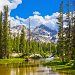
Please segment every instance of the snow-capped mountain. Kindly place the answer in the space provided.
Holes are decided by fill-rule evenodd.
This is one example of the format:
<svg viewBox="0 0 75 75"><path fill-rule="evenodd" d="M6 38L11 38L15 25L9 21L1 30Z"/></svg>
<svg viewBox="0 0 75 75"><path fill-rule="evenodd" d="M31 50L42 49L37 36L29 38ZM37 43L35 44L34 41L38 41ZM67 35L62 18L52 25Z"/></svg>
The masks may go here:
<svg viewBox="0 0 75 75"><path fill-rule="evenodd" d="M25 31L26 32L27 32L26 29L27 30L25 26L23 25L19 25L11 27L11 32L12 36L17 36L18 32L20 34L23 27L24 27Z"/></svg>
<svg viewBox="0 0 75 75"><path fill-rule="evenodd" d="M52 42L50 41L55 42L56 41L57 33L57 31L55 30L53 30L45 25L43 25L43 24L35 28L32 32L33 39L38 41L47 42Z"/></svg>
<svg viewBox="0 0 75 75"><path fill-rule="evenodd" d="M45 25L41 24L43 25L41 25L37 27L31 31L30 32L31 36L31 40L39 41L46 42L55 42L56 40L57 35L57 31L55 30L53 30ZM23 26L25 29L26 37L28 40L29 34L29 29L27 28L23 25L19 25L17 26L13 26L11 29L12 36L13 35L17 35L18 32L20 34Z"/></svg>
<svg viewBox="0 0 75 75"><path fill-rule="evenodd" d="M20 36L21 32L21 31L24 26L25 35L26 35L26 39L28 39L29 35L29 29L25 27L25 25L18 25L11 27L11 31L12 37L17 36L18 32ZM31 31L30 32L31 34Z"/></svg>

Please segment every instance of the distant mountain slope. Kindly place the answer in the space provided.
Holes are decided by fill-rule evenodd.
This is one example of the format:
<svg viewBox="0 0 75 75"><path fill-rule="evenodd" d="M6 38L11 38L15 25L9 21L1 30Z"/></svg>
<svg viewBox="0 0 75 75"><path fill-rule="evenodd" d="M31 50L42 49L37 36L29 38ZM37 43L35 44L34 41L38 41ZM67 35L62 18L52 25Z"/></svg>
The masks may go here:
<svg viewBox="0 0 75 75"><path fill-rule="evenodd" d="M43 25L41 25L37 27L32 31L32 35L34 38L34 40L38 40L37 39L40 41L44 42L48 42L52 41L55 42L56 40L57 31L55 30L53 30L45 25L41 24Z"/></svg>
<svg viewBox="0 0 75 75"><path fill-rule="evenodd" d="M57 33L57 31L56 30L52 30L52 29L42 24L43 25L41 25L37 27L31 31L30 30L31 36L31 41L33 38L33 40L37 41L48 42L52 42L50 41L55 42L56 41ZM23 25L19 25L17 26L13 26L11 29L12 36L13 35L17 35L17 33L21 33L22 27L26 28L25 29L26 35L26 40L29 36L29 29L28 29Z"/></svg>
<svg viewBox="0 0 75 75"><path fill-rule="evenodd" d="M51 33L51 35L53 35L57 34L57 31L56 30L52 30L52 29L42 24L42 25L39 26L39 28L46 30L46 31Z"/></svg>

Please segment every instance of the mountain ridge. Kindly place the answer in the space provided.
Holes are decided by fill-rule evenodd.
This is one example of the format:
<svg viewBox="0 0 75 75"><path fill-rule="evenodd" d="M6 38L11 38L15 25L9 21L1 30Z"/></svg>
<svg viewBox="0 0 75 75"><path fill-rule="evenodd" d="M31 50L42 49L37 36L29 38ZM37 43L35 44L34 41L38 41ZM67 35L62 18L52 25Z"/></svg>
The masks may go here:
<svg viewBox="0 0 75 75"><path fill-rule="evenodd" d="M45 25L41 24L42 25L35 27L31 32L30 30L31 34L31 41L32 39L36 41L47 42L55 42L56 38L57 32L56 30L53 30ZM26 37L27 39L29 36L29 29L27 28L23 25L16 25L18 26L14 26L10 29L13 30L11 32L12 34L16 34L17 35L18 31L20 34L23 26L25 27Z"/></svg>

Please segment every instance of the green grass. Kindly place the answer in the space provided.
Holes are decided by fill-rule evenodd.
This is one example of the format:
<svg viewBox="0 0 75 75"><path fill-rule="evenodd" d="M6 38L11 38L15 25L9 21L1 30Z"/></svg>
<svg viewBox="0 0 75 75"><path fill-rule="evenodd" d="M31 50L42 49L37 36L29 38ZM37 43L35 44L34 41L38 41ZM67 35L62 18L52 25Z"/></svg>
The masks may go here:
<svg viewBox="0 0 75 75"><path fill-rule="evenodd" d="M24 61L26 59L20 58L13 58L11 59L0 59L0 64L5 64L16 63L20 63Z"/></svg>
<svg viewBox="0 0 75 75"><path fill-rule="evenodd" d="M15 67L16 68L16 67L36 67L36 66L39 66L39 63L34 63L34 62L27 62L27 61L26 62L24 58L0 59L0 65L9 64L10 66L7 67ZM14 65L13 64L14 64ZM13 65L13 66L12 65Z"/></svg>
<svg viewBox="0 0 75 75"><path fill-rule="evenodd" d="M61 65L65 65L66 63L65 61L64 63L59 60L61 59L56 59L54 60L53 60L43 64L44 66L48 65L46 66L54 66Z"/></svg>
<svg viewBox="0 0 75 75"><path fill-rule="evenodd" d="M47 66L52 68L59 72L63 72L69 74L67 73L74 75L75 75L75 68L73 68L73 61L68 62L70 63L65 62L61 62L60 59L58 59L45 63L42 64L45 66Z"/></svg>

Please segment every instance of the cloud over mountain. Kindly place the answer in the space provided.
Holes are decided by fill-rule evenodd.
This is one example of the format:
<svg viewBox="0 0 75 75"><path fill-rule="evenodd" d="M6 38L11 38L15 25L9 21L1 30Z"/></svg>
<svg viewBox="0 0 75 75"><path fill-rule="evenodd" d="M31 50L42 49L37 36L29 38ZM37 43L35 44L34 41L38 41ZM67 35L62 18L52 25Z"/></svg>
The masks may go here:
<svg viewBox="0 0 75 75"><path fill-rule="evenodd" d="M26 26L27 25L29 20L27 19L30 19L31 27L31 28L35 28L35 26L40 26L38 25L43 24L53 29L57 29L57 23L56 25L57 19L56 18L58 17L59 13L57 12L55 13L53 13L50 17L49 15L43 16L36 14L32 15L34 16L29 16L29 18L25 19Z"/></svg>
<svg viewBox="0 0 75 75"><path fill-rule="evenodd" d="M36 14L32 15L34 16L29 16L29 17L25 19L18 16L14 17L16 18L12 17L9 17L9 20L11 20L11 24L12 26L21 25L25 25L27 28L29 23L29 18L30 20L31 29L34 29L35 27L40 25L43 24L51 28L52 29L58 30L57 29L58 27L56 23L57 21L56 17L57 18L59 14L58 12L54 13L53 15L49 16L50 15L43 16ZM38 13L39 13L39 12L38 11Z"/></svg>
<svg viewBox="0 0 75 75"><path fill-rule="evenodd" d="M56 17L57 18L59 14L58 12L54 13L53 15L49 16L50 15L43 16L36 14L32 15L34 16L29 16L29 17L25 19L18 16L14 17L16 18L12 17L9 17L9 19L11 22L11 26L21 25L25 25L27 28L29 23L29 18L30 20L31 29L34 29L35 27L40 25L43 24L53 29L57 30L57 26L58 27L56 23L57 21Z"/></svg>

